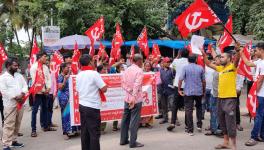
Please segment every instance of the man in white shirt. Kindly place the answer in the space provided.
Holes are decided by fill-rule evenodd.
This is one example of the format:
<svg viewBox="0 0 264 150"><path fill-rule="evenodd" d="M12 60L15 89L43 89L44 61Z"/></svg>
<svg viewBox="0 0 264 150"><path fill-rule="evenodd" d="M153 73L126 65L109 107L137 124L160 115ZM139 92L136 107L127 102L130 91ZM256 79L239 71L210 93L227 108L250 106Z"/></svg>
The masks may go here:
<svg viewBox="0 0 264 150"><path fill-rule="evenodd" d="M0 92L2 93L4 109L5 118L4 120L3 135L2 140L3 146L3 150L11 150L10 147L22 147L25 145L17 142L17 137L21 123L22 118L23 114L23 108L19 110L17 108L17 104L22 102L22 100L25 94L28 90L28 87L26 82L23 76L19 73L17 73L18 67L18 63L17 59L11 58L6 61L6 65L7 71L3 74L0 77Z"/></svg>
<svg viewBox="0 0 264 150"><path fill-rule="evenodd" d="M258 43L256 46L256 50L255 55L260 59L259 61L251 62L247 59L243 53L243 51L240 52L242 60L244 61L246 65L252 67L256 67L255 81L257 82L257 88L256 90L257 94L258 106L256 112L256 116L254 122L254 126L251 133L251 138L244 144L247 146L253 146L257 144L259 140L260 141L263 141L264 137L264 87L263 83L264 77L264 43Z"/></svg>
<svg viewBox="0 0 264 150"><path fill-rule="evenodd" d="M213 78L214 70L206 66L205 69L205 75L206 85L206 89L205 96L202 101L202 117L204 120L204 116L206 111L209 112L210 102L211 93L212 87Z"/></svg>
<svg viewBox="0 0 264 150"><path fill-rule="evenodd" d="M172 120L174 120L176 119L176 125L179 126L180 126L180 122L178 120L177 113L179 108L184 108L184 100L182 96L178 94L178 88L182 89L183 91L184 83L183 81L182 86L183 87L178 87L179 78L183 71L183 68L189 64L188 59L189 53L187 49L184 49L180 51L179 50L178 55L182 58L175 58L171 65L171 66L176 72L174 81L173 86L176 87L175 90L176 91L175 98L175 103L173 102L172 110L172 114L173 118ZM174 118L175 116L176 118Z"/></svg>
<svg viewBox="0 0 264 150"><path fill-rule="evenodd" d="M80 57L81 70L76 77L76 88L78 92L79 96L79 102L80 106L79 106L81 121L81 140L82 150L100 150L100 130L101 118L100 114L101 102L100 92L105 92L107 91L107 87L103 80L98 72L94 70L94 67L92 62L92 58L89 54L85 54Z"/></svg>
<svg viewBox="0 0 264 150"><path fill-rule="evenodd" d="M42 90L39 92L35 94L35 98L33 104L32 111L32 115L31 126L32 130L31 137L37 137L36 128L37 113L38 113L39 106L41 106L41 114L40 112L41 118L41 126L44 132L51 131L55 131L57 130L51 127L48 127L48 98L47 100L51 87L51 76L49 70L50 69L46 66L47 58L47 54L43 52L44 53L39 53L37 56L37 62L32 65L30 69L30 74L32 79L32 83L34 83L36 78L36 74L38 67L38 63L41 63L43 68L45 84Z"/></svg>

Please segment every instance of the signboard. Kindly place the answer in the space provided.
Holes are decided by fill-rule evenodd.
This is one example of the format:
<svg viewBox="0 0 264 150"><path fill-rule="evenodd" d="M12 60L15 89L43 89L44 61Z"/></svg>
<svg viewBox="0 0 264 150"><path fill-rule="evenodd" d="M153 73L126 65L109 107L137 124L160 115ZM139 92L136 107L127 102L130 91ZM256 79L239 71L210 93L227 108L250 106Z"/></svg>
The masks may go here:
<svg viewBox="0 0 264 150"><path fill-rule="evenodd" d="M105 74L107 75L102 75L102 77L105 82L108 86L108 90L105 94L107 101L101 105L101 118L102 122L106 122L111 121L118 120L122 119L123 110L124 106L125 91L121 88L121 74ZM143 104L141 114L142 117L147 116L152 116L158 114L157 94L156 75L153 73L146 73L148 74L144 74L143 85L142 90L143 88ZM70 103L71 125L73 126L80 125L79 101L78 97L78 93L76 89L76 75L75 77L74 75L70 77L69 85L70 93Z"/></svg>
<svg viewBox="0 0 264 150"><path fill-rule="evenodd" d="M49 47L51 46L60 39L60 28L57 26L44 26L46 27L42 27L42 35L44 50L45 50Z"/></svg>

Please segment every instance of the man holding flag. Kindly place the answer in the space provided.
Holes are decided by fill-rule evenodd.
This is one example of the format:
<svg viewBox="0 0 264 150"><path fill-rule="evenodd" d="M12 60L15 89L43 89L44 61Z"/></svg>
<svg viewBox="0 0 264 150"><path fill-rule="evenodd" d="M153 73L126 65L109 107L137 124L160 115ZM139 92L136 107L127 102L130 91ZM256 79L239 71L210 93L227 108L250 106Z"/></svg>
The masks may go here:
<svg viewBox="0 0 264 150"><path fill-rule="evenodd" d="M242 51L241 52L240 51L242 60L244 61L247 66L252 67L256 67L256 75L255 73L256 78L254 79L257 85L256 88L257 97L257 101L255 101L256 113L255 119L254 122L254 126L251 133L251 139L246 142L245 145L248 146L252 146L256 145L258 141L263 141L264 139L264 86L261 84L263 84L264 74L264 43L258 43L256 46L256 50L255 55L259 58L261 58L258 61L252 62L247 59ZM257 105L258 102L258 107Z"/></svg>
<svg viewBox="0 0 264 150"><path fill-rule="evenodd" d="M18 63L17 59L11 58L6 61L6 62L5 66L7 70L4 74L0 76L0 92L2 93L4 109L5 118L4 120L3 135L2 140L3 146L3 150L11 150L10 147L22 147L25 145L16 141L17 137L20 127L23 114L23 108L19 110L17 108L17 104L22 102L22 99L27 91L28 91L28 87L26 82L24 78L21 74L17 72L18 68Z"/></svg>
<svg viewBox="0 0 264 150"><path fill-rule="evenodd" d="M240 57L239 52L240 48L240 44L238 42L236 45L236 56L234 61L232 61L232 55L229 53L222 53L220 58L221 66L217 66L208 60L206 53L202 50L201 50L203 55L205 64L209 67L219 72L218 93L218 115L219 123L220 127L223 132L224 136L224 143L216 146L215 149L228 149L229 147L229 138L231 138L232 144L232 150L237 150L236 141L236 108L237 100L236 81L236 77L237 73L236 72L238 64Z"/></svg>
<svg viewBox="0 0 264 150"><path fill-rule="evenodd" d="M47 97L50 91L51 87L51 77L50 72L47 66L46 65L47 58L47 54L43 52L44 53L39 53L37 56L37 62L33 64L31 68L30 69L30 74L32 78L32 83L39 83L34 86L36 86L33 92L31 93L35 94L35 98L33 104L32 113L32 117L31 124L32 130L31 137L37 137L36 128L37 113L38 113L39 106L41 106L42 124L43 130L44 132L49 131L55 131L57 130L50 127L48 127L48 111L47 113L48 109L47 102L48 102ZM41 77L36 73L41 72ZM37 88L37 87L41 90L36 90ZM38 82L37 80L38 78Z"/></svg>

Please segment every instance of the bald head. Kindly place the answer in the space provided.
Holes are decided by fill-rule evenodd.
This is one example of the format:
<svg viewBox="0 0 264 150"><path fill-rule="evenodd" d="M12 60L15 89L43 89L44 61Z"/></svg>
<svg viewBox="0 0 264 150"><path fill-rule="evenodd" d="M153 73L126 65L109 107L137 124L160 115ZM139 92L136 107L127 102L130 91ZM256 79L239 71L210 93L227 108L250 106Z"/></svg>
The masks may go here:
<svg viewBox="0 0 264 150"><path fill-rule="evenodd" d="M141 69L143 62L143 56L140 54L135 54L134 58L133 59L134 63L140 67Z"/></svg>

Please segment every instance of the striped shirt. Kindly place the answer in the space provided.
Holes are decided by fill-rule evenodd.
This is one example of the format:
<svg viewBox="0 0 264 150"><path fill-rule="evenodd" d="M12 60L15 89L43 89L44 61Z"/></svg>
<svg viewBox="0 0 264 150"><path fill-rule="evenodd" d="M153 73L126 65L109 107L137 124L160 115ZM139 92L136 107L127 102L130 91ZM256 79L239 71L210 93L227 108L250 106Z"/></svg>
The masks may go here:
<svg viewBox="0 0 264 150"><path fill-rule="evenodd" d="M183 68L183 71L181 75L180 76L179 80L183 80L185 82L184 91L185 95L188 96L199 96L203 95L203 81L205 81L205 75L204 71L202 67L196 64L192 63L189 64Z"/></svg>

